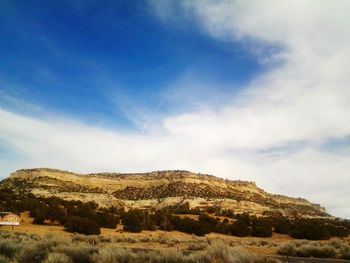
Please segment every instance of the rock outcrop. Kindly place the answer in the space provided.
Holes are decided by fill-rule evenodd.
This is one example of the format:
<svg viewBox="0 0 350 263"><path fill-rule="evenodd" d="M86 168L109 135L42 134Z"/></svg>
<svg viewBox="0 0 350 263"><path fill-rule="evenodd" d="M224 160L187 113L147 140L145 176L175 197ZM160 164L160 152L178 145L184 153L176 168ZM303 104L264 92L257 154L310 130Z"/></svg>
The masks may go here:
<svg viewBox="0 0 350 263"><path fill-rule="evenodd" d="M1 187L11 187L21 191L26 190L38 196L57 196L61 198L70 200L74 199L85 202L93 200L103 206L122 206L128 209L133 207L142 208L159 208L170 205L179 205L187 202L192 207L206 208L213 207L220 209L231 209L237 212L246 212L259 215L271 213L279 213L287 216L328 217L325 209L302 198L294 198L281 195L270 194L257 187L254 182L227 180L210 175L192 173L188 171L159 171L147 173L136 173L132 174L110 173L79 174L55 169L40 168L20 170L13 173L1 183Z"/></svg>

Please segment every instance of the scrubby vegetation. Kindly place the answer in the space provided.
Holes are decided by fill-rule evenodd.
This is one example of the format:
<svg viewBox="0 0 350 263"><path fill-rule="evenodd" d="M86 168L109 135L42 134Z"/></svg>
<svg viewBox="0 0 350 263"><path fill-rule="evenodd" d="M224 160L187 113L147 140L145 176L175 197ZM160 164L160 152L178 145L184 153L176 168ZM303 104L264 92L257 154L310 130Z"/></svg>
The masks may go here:
<svg viewBox="0 0 350 263"><path fill-rule="evenodd" d="M0 246L0 262L13 263L18 262L25 263L29 262L42 263L111 263L122 262L126 263L130 262L151 262L155 263L166 262L206 263L213 262L221 263L232 262L278 262L273 260L260 257L248 252L240 246L236 244L230 244L221 240L194 240L187 246L192 249L197 243L197 249L193 250L189 249L184 253L180 251L167 249L163 250L154 250L150 249L146 250L138 250L127 248L123 248L119 244L122 240L93 236L87 237L75 235L71 238L64 239L51 236L42 237L34 235L30 235L0 231L0 241L8 247ZM165 238L163 242L172 246L175 241ZM136 242L142 242L140 239ZM158 240L157 243L163 243Z"/></svg>
<svg viewBox="0 0 350 263"><path fill-rule="evenodd" d="M67 231L85 234L100 234L100 227L111 228L115 228L119 221L116 211L117 210L112 208L108 209L99 208L95 202L90 202L84 203L80 201L69 201L54 197L45 198L43 197L35 197L33 194L25 192L18 193L11 189L7 188L3 188L0 192L0 211L10 211L16 213L27 211L30 211L30 215L34 218L33 224L57 223L64 225Z"/></svg>
<svg viewBox="0 0 350 263"><path fill-rule="evenodd" d="M34 218L34 224L59 224L64 226L66 231L90 235L99 234L101 227L115 229L121 218L124 231L135 232L140 232L144 230L158 230L170 231L175 230L200 236L213 232L242 237L246 236L263 237L270 237L274 232L288 235L298 239L323 240L332 237L344 237L350 234L350 222L345 220L323 219L290 218L272 214L259 217L246 214L237 214L230 210L222 210L218 207L209 207L205 210L197 208L190 208L188 203L169 207L159 210L135 210L125 211L116 207L102 208L95 202L68 201L55 197L36 197L31 193L23 191L19 193L12 187L3 187L0 192L0 210L16 212L30 211L30 215Z"/></svg>
<svg viewBox="0 0 350 263"><path fill-rule="evenodd" d="M333 239L326 243L321 243L317 241L290 241L280 245L278 248L278 254L288 256L304 257L327 258L335 258L337 257L345 259L349 259L349 245L339 239Z"/></svg>

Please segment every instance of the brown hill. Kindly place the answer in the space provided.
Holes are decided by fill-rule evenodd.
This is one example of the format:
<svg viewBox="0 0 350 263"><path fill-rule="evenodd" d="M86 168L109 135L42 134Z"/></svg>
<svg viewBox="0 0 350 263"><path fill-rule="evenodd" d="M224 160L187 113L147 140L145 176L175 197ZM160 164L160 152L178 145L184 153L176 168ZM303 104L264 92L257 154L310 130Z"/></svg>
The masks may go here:
<svg viewBox="0 0 350 263"><path fill-rule="evenodd" d="M212 208L217 209L231 209L237 212L246 212L259 215L266 214L282 214L288 216L327 217L329 216L320 205L311 203L304 199L271 194L257 187L254 182L225 180L211 175L197 174L186 171L159 171L147 173L124 174L116 173L100 173L84 175L55 169L40 168L19 170L11 174L9 178L2 182L2 187L11 187L20 191L27 190L38 196L56 196L69 200L94 201L105 207L114 206L128 208L160 208L171 205L180 205L188 203L191 208L198 207L202 209Z"/></svg>

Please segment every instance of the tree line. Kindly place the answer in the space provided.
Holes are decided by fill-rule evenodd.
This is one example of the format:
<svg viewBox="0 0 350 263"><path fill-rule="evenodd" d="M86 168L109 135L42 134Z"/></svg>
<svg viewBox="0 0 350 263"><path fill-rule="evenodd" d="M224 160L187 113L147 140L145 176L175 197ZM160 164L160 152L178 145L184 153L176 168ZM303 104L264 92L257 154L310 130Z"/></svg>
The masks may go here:
<svg viewBox="0 0 350 263"><path fill-rule="evenodd" d="M239 236L270 237L273 232L289 235L294 238L316 240L327 239L334 236L341 237L350 235L350 222L346 220L325 219L289 218L279 215L258 217L253 215L236 213L232 210L221 210L210 206L205 212L198 208L190 208L188 203L157 210L144 210L134 209L127 211L115 207L103 208L94 202L69 201L56 197L38 197L26 192L18 193L8 188L2 188L0 192L0 211L20 212L29 211L34 220L33 224L58 223L64 226L66 231L87 234L100 234L100 227L115 229L118 223L122 222L124 231L139 232L146 230L152 231L159 230L170 231L175 230L200 236L213 232L229 235ZM185 215L195 215L190 217Z"/></svg>

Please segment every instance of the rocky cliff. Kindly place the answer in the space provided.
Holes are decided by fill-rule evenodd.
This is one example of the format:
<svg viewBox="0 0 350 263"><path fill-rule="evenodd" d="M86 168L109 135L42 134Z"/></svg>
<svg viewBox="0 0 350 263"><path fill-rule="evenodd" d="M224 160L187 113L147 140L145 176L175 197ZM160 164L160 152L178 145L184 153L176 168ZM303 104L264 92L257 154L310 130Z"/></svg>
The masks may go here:
<svg viewBox="0 0 350 263"><path fill-rule="evenodd" d="M196 174L186 171L159 171L147 173L136 173L132 174L110 173L80 174L54 169L41 168L35 169L17 170L1 183L1 187L10 187L22 191L28 191L38 196L57 196L61 198L70 200L74 199L85 202L93 200L103 206L121 206L127 208L159 208L171 205L179 205L187 202L192 207L198 207L204 209L211 207L218 209L231 209L237 212L246 212L259 215L273 213L277 213L290 216L324 217L329 216L320 205L311 203L304 199L271 194L257 187L254 182L225 180L214 176L202 174Z"/></svg>

